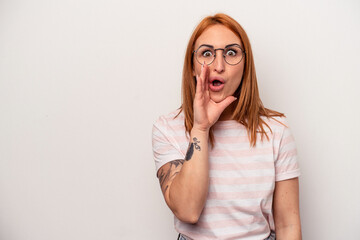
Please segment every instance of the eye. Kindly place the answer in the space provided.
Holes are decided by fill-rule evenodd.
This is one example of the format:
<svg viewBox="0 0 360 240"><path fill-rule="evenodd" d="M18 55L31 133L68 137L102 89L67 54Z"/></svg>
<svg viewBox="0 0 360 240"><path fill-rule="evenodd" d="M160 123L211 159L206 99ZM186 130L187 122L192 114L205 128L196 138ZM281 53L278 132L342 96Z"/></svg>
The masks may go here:
<svg viewBox="0 0 360 240"><path fill-rule="evenodd" d="M236 56L237 54L237 50L233 49L227 49L225 53L227 56Z"/></svg>
<svg viewBox="0 0 360 240"><path fill-rule="evenodd" d="M209 57L213 56L213 54L211 50L206 50L202 51L202 56L205 57Z"/></svg>

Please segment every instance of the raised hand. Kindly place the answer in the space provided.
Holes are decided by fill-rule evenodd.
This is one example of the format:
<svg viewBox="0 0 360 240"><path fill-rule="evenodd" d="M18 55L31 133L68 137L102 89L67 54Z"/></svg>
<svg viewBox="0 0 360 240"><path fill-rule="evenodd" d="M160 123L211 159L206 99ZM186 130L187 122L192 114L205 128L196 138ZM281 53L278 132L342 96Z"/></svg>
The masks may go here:
<svg viewBox="0 0 360 240"><path fill-rule="evenodd" d="M205 131L209 130L211 126L215 124L226 107L228 107L232 102L236 100L236 98L232 96L229 96L220 102L218 103L214 102L210 97L209 89L208 74L209 69L207 65L203 63L201 70L200 76L196 76L197 81L195 97L194 102L194 123L193 128L200 130Z"/></svg>

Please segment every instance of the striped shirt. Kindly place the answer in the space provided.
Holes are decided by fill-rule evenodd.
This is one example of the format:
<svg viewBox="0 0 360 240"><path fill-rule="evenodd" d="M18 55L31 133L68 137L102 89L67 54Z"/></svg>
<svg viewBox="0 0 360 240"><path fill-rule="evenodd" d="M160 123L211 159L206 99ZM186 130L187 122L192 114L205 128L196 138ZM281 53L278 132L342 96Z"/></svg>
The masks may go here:
<svg viewBox="0 0 360 240"><path fill-rule="evenodd" d="M252 240L266 239L270 233L275 231L272 209L272 204L275 182L297 177L301 174L297 159L297 152L294 140L285 117L275 117L271 119L262 118L270 127L273 133L264 125L265 130L269 137L268 141L264 135L263 142L258 132L256 147L251 147L246 128L235 120L219 121L213 126L215 144L213 148L209 147L209 173L210 183L208 195L204 208L198 222L194 224L185 223L174 217L175 229L189 239L204 240L218 239L227 240L241 239ZM183 112L176 118L178 110L166 115L162 116L154 123L152 141L156 172L166 163L178 159L184 159L189 143L189 135L185 132Z"/></svg>

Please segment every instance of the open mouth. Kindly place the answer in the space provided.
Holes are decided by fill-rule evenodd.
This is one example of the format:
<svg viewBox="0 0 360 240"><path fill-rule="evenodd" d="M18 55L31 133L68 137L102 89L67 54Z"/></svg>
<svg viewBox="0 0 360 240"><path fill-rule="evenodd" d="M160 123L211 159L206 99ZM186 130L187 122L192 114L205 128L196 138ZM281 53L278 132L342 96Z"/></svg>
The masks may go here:
<svg viewBox="0 0 360 240"><path fill-rule="evenodd" d="M214 76L215 77L210 77L209 85L209 89L214 92L218 92L222 90L224 86L225 82L223 78Z"/></svg>
<svg viewBox="0 0 360 240"><path fill-rule="evenodd" d="M219 80L214 80L213 82L212 80L212 85L215 86L219 86L224 83Z"/></svg>

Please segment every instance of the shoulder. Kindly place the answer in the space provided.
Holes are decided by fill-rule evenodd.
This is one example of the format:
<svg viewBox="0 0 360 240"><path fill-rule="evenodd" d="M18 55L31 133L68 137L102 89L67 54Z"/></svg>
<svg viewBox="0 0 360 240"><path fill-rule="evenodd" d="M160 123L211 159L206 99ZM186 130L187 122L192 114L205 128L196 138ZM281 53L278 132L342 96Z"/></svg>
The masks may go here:
<svg viewBox="0 0 360 240"><path fill-rule="evenodd" d="M282 132L286 129L289 128L288 120L287 120L286 116L282 116L282 117L277 116L269 117L261 116L261 118L264 122L266 124L264 128L267 128L266 125L273 131L278 132ZM267 130L269 130L268 128Z"/></svg>
<svg viewBox="0 0 360 240"><path fill-rule="evenodd" d="M180 112L180 108L176 110L171 112L167 114L159 116L156 120L153 125L153 130L158 129L156 130L168 131L172 129L174 130L174 129L178 130L180 129L184 129L184 116L183 112Z"/></svg>
<svg viewBox="0 0 360 240"><path fill-rule="evenodd" d="M171 112L160 116L157 118L154 124L155 125L159 125L176 124L183 123L184 121L184 117L183 112L180 112L180 109L178 109L176 110Z"/></svg>

